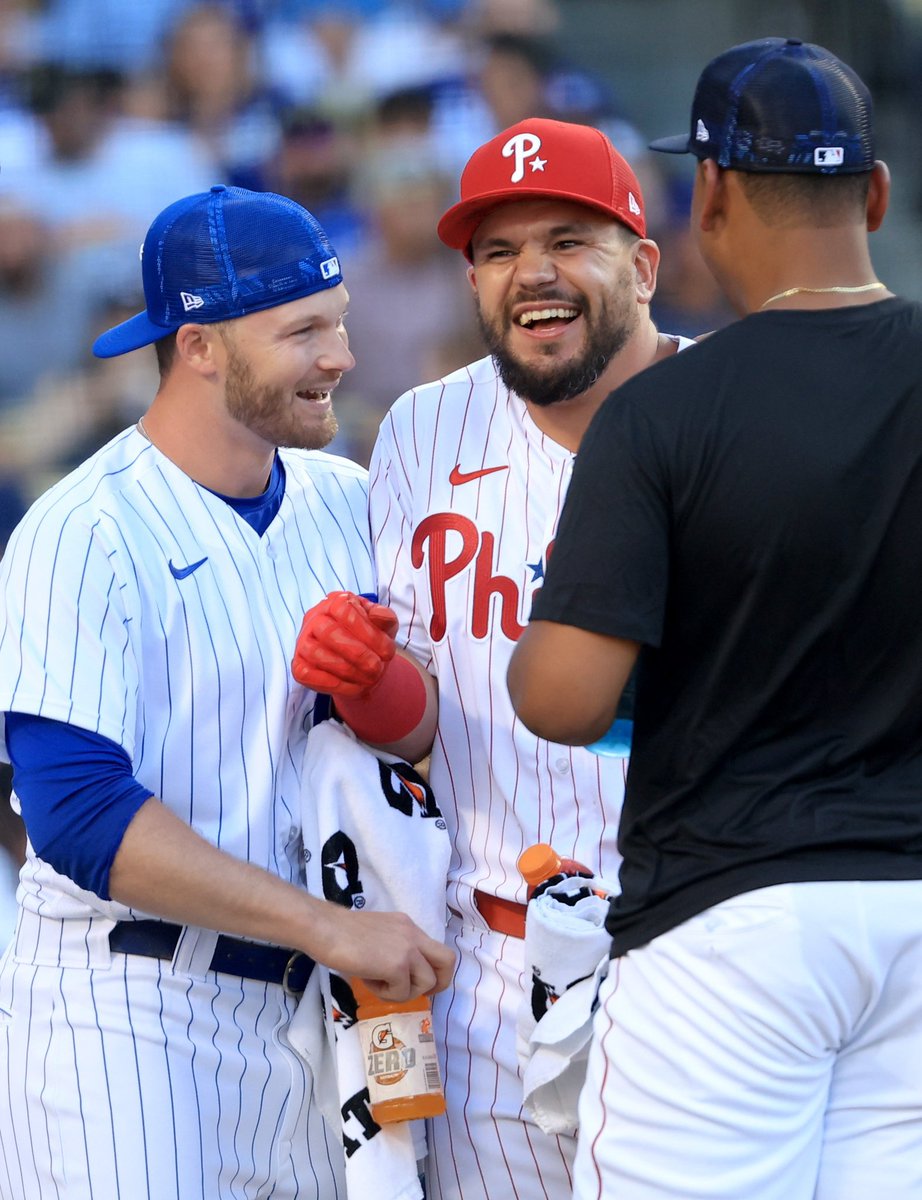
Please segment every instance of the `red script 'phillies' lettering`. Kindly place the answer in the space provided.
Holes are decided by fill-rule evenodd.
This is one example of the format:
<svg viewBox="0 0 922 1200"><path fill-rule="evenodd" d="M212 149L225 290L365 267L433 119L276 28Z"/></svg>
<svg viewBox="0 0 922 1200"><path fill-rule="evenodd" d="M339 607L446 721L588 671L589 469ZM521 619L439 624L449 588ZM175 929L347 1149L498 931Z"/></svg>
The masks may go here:
<svg viewBox="0 0 922 1200"><path fill-rule="evenodd" d="M414 568L419 569L426 562L433 613L430 625L430 635L435 642L441 640L445 635L447 624L446 584L474 564L473 604L470 616L472 635L481 640L488 635L491 598L494 594L500 597L500 624L503 634L512 641L518 640L525 627L518 620L521 593L518 585L509 577L494 573L495 536L489 532L480 534L475 524L467 517L449 513L436 513L426 517L415 530L411 547L411 559ZM459 534L461 542L457 555L448 559L448 532Z"/></svg>

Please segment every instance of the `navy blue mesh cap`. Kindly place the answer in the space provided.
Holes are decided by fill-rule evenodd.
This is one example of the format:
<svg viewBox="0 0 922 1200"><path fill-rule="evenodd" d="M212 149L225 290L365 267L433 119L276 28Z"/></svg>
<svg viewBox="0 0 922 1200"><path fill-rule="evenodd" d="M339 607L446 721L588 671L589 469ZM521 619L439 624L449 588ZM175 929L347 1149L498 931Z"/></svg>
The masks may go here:
<svg viewBox="0 0 922 1200"><path fill-rule="evenodd" d="M214 323L283 304L343 282L339 261L324 231L312 214L290 199L276 194L218 185L205 192L186 197L167 207L152 223L141 250L142 274L146 310L98 336L92 350L100 359L113 357L157 341L187 322Z"/></svg>
<svg viewBox="0 0 922 1200"><path fill-rule="evenodd" d="M690 153L701 159L714 159L720 167L749 172L844 174L870 171L874 164L873 113L870 93L857 74L825 48L795 39L766 38L735 46L709 62L699 78L692 106L690 133L650 142L651 149L672 153Z"/></svg>

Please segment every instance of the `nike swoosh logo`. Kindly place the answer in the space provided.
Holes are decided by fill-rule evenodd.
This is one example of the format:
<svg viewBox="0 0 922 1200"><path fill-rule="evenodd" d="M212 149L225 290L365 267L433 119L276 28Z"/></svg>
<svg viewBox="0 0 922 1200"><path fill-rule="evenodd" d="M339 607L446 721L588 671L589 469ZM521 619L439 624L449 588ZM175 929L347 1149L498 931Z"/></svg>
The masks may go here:
<svg viewBox="0 0 922 1200"><path fill-rule="evenodd" d="M207 556L200 560L184 567L176 567L171 559L169 563L169 568L174 578L180 580L189 576L207 561Z"/></svg>
<svg viewBox="0 0 922 1200"><path fill-rule="evenodd" d="M458 486L472 481L495 472L506 470L508 469L508 465L497 466L468 472L462 472L458 463L452 470L449 475L449 481L452 486Z"/></svg>

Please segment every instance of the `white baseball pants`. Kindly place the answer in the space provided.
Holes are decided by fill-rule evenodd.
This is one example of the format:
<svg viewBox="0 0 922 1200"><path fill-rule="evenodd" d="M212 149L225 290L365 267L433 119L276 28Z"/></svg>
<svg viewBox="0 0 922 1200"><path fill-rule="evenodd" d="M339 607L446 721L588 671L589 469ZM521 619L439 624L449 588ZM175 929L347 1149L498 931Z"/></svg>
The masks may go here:
<svg viewBox="0 0 922 1200"><path fill-rule="evenodd" d="M575 1138L548 1135L522 1116L523 1091L516 1050L516 1025L519 1006L525 994L524 941L463 923L457 915L450 918L446 941L459 952L458 965L450 988L433 997L433 1011L446 1095L447 1114L429 1122L429 1157L427 1161L427 1195L430 1200L563 1200L571 1193Z"/></svg>
<svg viewBox="0 0 922 1200"><path fill-rule="evenodd" d="M764 888L723 902L614 962L601 989L587 1080L581 1099L574 1200L869 1200L918 1200L922 1195L922 881L796 883Z"/></svg>
<svg viewBox="0 0 922 1200"><path fill-rule="evenodd" d="M105 948L91 954L99 966L16 963L12 945L0 965L0 1196L5 1200L315 1200L345 1197L343 1151L338 1137L327 1129L313 1096L313 1078L307 1067L283 1037L296 1003L277 985L208 972L204 977L174 970L156 959L114 953L104 966ZM64 943L71 937L68 925L86 932L87 921L60 922Z"/></svg>

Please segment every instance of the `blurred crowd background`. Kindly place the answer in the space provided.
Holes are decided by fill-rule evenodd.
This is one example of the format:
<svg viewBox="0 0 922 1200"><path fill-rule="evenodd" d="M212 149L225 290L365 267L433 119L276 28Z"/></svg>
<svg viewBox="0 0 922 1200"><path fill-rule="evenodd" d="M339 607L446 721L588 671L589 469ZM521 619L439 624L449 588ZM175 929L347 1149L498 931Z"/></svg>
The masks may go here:
<svg viewBox="0 0 922 1200"><path fill-rule="evenodd" d="M310 209L324 224L340 257L352 299L348 326L357 364L336 393L340 432L330 449L366 464L380 419L402 390L457 368L483 354L461 256L442 247L434 231L438 217L457 197L459 173L472 150L502 128L533 114L584 122L604 129L637 170L646 196L649 230L664 251L653 315L663 331L697 334L732 320L686 230L692 170L687 160L647 153L647 140L684 129L695 80L706 60L735 42L766 35L791 35L825 44L856 67L876 93L881 153L894 170L894 210L873 245L879 274L893 289L922 300L920 129L917 113L922 91L922 0L650 0L0 0L0 548L31 499L90 452L138 418L157 388L151 348L105 362L91 358L94 334L143 308L137 250L153 217L171 201L219 182L286 193ZM18 863L23 833L0 795L0 842ZM0 944L8 931L0 912Z"/></svg>

